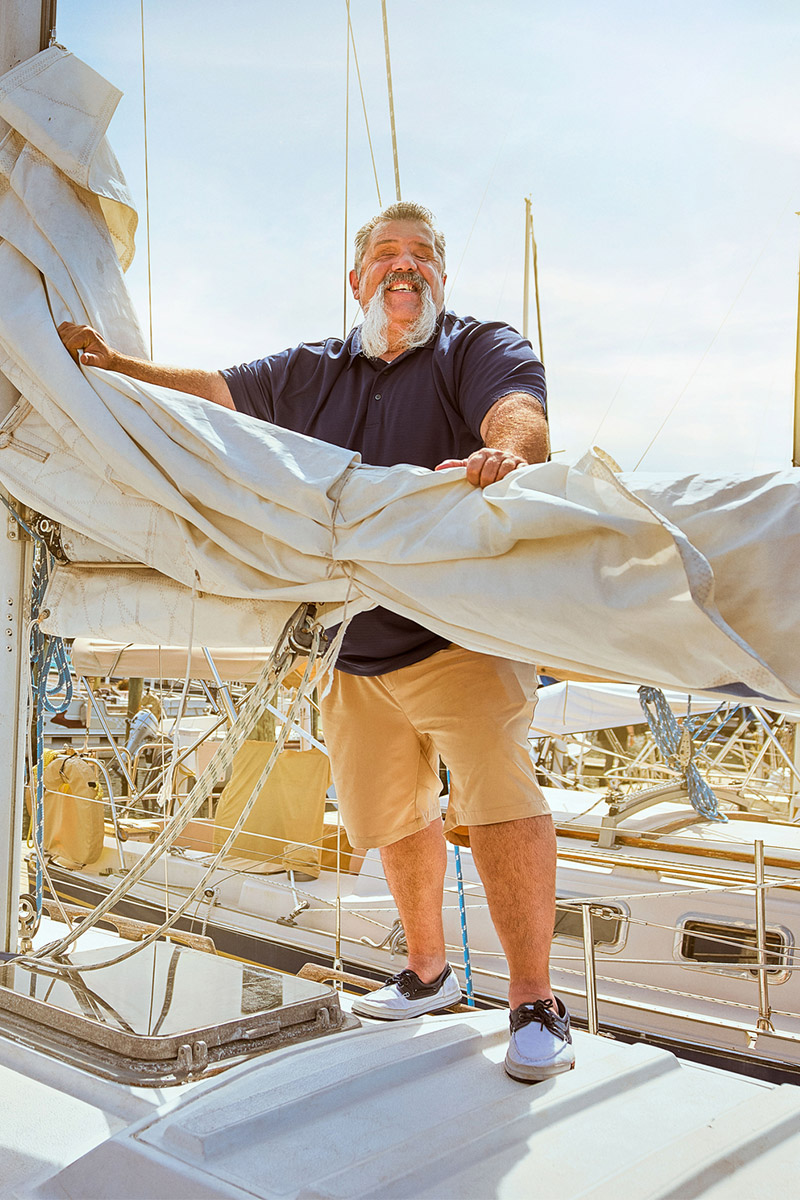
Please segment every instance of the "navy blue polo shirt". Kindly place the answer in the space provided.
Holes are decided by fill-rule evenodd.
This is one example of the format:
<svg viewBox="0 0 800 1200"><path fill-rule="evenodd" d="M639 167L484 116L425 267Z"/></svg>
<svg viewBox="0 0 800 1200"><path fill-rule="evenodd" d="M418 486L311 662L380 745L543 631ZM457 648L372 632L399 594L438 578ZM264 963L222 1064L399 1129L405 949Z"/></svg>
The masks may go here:
<svg viewBox="0 0 800 1200"><path fill-rule="evenodd" d="M481 446L480 425L487 412L500 397L516 391L531 394L545 406L545 373L529 342L508 325L441 313L434 335L426 345L405 353L389 363L362 354L359 328L345 338L301 345L250 363L222 370L237 411L360 453L364 463L381 466L406 463L433 469L446 458L464 458ZM352 674L376 675L418 662L446 646L448 642L413 622L380 607L352 618L336 666Z"/></svg>

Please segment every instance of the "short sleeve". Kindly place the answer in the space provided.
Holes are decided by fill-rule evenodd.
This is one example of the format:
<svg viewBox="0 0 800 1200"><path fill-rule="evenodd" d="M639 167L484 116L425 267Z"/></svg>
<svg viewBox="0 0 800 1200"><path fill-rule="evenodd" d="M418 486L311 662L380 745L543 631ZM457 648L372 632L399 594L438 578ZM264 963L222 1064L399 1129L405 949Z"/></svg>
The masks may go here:
<svg viewBox="0 0 800 1200"><path fill-rule="evenodd" d="M508 325L491 322L475 322L473 326L467 326L461 335L463 342L459 348L456 387L457 403L465 422L478 437L481 423L488 412L499 399L513 392L527 393L540 402L546 415L546 386L544 370L529 341Z"/></svg>
<svg viewBox="0 0 800 1200"><path fill-rule="evenodd" d="M259 359L249 363L224 369L220 372L228 385L236 410L271 423L275 422L274 397L278 395L288 370L290 351L286 350L278 354Z"/></svg>

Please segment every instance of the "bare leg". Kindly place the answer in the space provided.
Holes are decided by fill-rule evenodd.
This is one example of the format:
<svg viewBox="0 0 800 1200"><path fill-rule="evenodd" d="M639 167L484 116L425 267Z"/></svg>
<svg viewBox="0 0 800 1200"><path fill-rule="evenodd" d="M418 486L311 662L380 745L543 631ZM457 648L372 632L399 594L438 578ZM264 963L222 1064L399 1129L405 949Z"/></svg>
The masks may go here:
<svg viewBox="0 0 800 1200"><path fill-rule="evenodd" d="M408 948L408 965L424 983L429 983L441 973L446 961L442 914L444 879L446 867L446 846L440 819L436 819L426 828L381 849L381 857L386 877L404 927Z"/></svg>
<svg viewBox="0 0 800 1200"><path fill-rule="evenodd" d="M544 815L503 823L470 827L470 842L474 858L485 889L492 919L507 959L510 977L509 1006L513 1009L523 1003L552 997L549 976L549 955L554 925L556 845L555 833L551 817Z"/></svg>

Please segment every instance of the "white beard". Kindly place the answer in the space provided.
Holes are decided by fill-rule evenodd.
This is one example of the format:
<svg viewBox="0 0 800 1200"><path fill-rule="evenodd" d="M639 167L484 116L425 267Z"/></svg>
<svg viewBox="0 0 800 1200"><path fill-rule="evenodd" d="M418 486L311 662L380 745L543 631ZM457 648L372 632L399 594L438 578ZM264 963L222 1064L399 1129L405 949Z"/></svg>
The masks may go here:
<svg viewBox="0 0 800 1200"><path fill-rule="evenodd" d="M363 353L369 358L379 358L389 351L388 335L388 316L384 304L385 289L393 280L390 274L383 280L364 310L364 320L361 326L361 345ZM428 342L434 331L438 314L432 297L430 288L426 281L420 280L421 286L420 295L422 303L421 310L416 320L405 330L400 350L405 351L416 348Z"/></svg>

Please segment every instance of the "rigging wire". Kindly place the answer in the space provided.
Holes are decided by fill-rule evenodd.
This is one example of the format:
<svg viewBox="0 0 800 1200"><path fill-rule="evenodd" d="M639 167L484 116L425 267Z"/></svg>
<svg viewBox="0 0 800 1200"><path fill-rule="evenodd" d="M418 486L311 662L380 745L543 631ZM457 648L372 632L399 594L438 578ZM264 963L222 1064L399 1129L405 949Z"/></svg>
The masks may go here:
<svg viewBox="0 0 800 1200"><path fill-rule="evenodd" d="M449 304L472 237L494 176L508 136L508 130L499 148L482 196L480 201L452 280L447 290L447 299Z"/></svg>
<svg viewBox="0 0 800 1200"><path fill-rule="evenodd" d="M349 247L348 242L349 172L350 97L350 54L351 46L358 83L372 168L379 208L383 207L377 168L366 102L351 15L350 0L345 0L347 15L346 93L345 108L345 143L344 250L343 313L343 337L346 337L354 322L349 324L347 319Z"/></svg>
<svg viewBox="0 0 800 1200"><path fill-rule="evenodd" d="M349 158L350 102L350 0L346 0L347 16L345 105L345 168L344 191L344 238L343 297L343 327L342 335L343 339L347 337L348 266L348 218Z"/></svg>
<svg viewBox="0 0 800 1200"><path fill-rule="evenodd" d="M642 335L631 359L598 424L591 438L591 445L596 444L600 431L608 418L632 368L633 362L638 355L652 330L672 285L668 283L647 327Z"/></svg>
<svg viewBox="0 0 800 1200"><path fill-rule="evenodd" d="M153 316L152 293L151 262L150 213L149 188L149 162L147 128L146 64L145 35L144 0L140 1L142 64L142 94L144 150L145 193L147 279L148 283L149 343L151 361L153 357Z"/></svg>
<svg viewBox="0 0 800 1200"><path fill-rule="evenodd" d="M347 0L347 8L349 37L352 44L353 57L358 81L361 101L374 178L377 194L379 208L383 208L373 146L364 92L360 70L354 33L352 25L349 0ZM348 48L348 82L349 80L349 46Z"/></svg>
<svg viewBox="0 0 800 1200"><path fill-rule="evenodd" d="M667 412L635 465L634 470L638 470L693 381L711 350L754 273L791 203L791 199L787 202L757 255L755 260L720 324L690 375L686 383Z"/></svg>
<svg viewBox="0 0 800 1200"><path fill-rule="evenodd" d="M382 0L382 13L386 67L388 100L390 117L396 196L397 201L401 200L401 192L395 120L391 69L388 24L386 0Z"/></svg>

